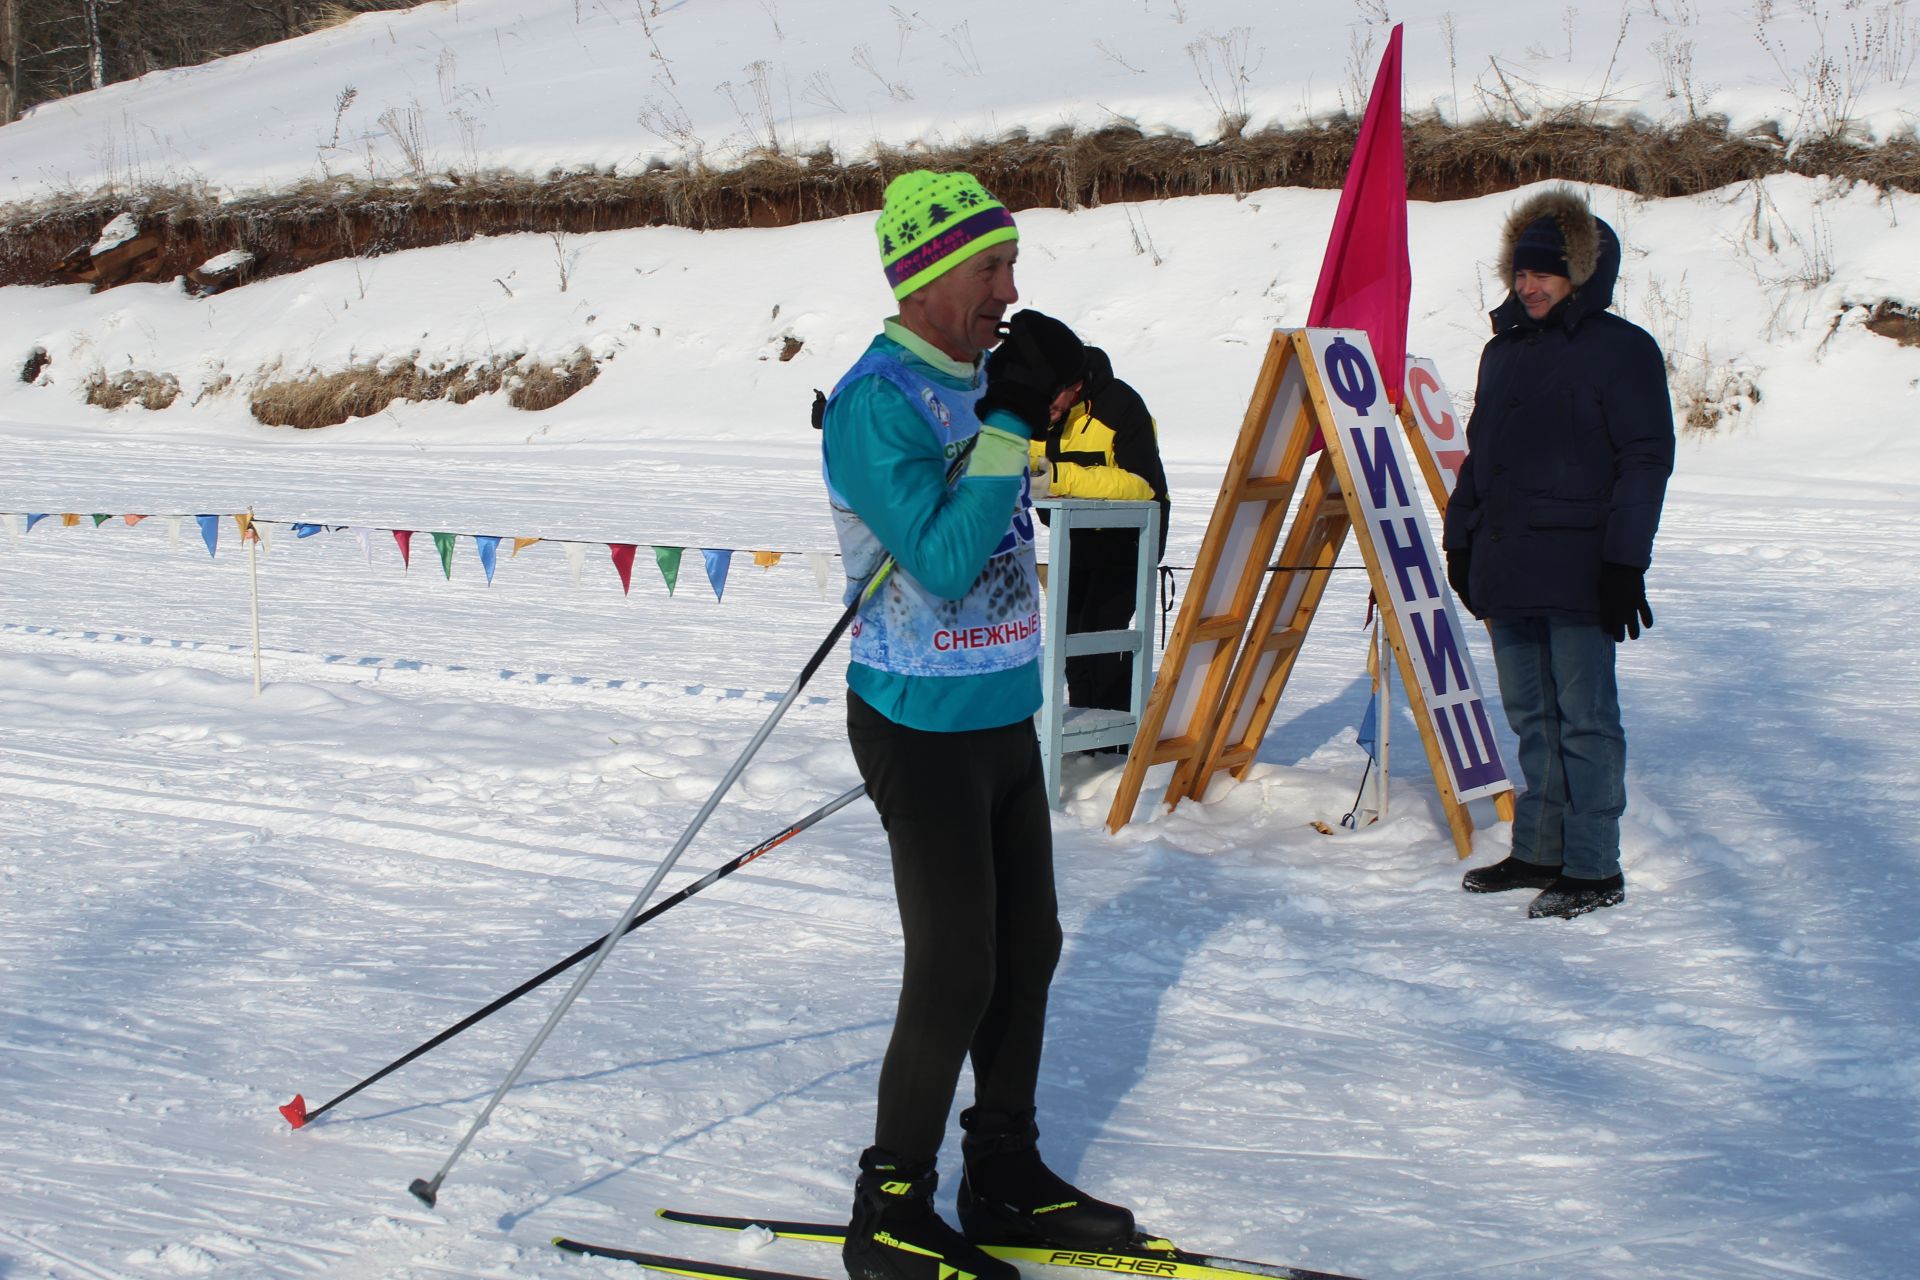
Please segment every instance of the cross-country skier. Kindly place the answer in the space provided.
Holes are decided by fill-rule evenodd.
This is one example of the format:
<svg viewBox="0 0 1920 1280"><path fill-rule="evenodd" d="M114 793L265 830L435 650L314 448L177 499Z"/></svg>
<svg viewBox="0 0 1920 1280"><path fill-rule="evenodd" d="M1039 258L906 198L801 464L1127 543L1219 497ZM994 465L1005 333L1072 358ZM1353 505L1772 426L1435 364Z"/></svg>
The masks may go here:
<svg viewBox="0 0 1920 1280"><path fill-rule="evenodd" d="M834 390L823 415L824 472L852 592L887 553L897 566L859 610L848 674L848 733L854 756L887 831L906 956L895 1026L881 1070L874 1144L862 1154L843 1260L855 1280L941 1280L957 1271L988 1280L1015 1280L1015 1268L978 1250L973 1241L1022 1241L1087 1247L1126 1241L1134 1224L1129 1210L1088 1198L1048 1170L1038 1155L1034 1102L1049 985L1060 951L1049 815L1033 715L1041 705L1038 588L1026 464L1029 440L1046 427L1050 402L1082 369L1082 344L1063 323L1029 310L1012 317L1009 339L983 363L1013 302L1017 233L1010 212L970 174L912 171L888 185L876 237L899 310ZM957 1195L964 1237L935 1214L936 1161L964 1059L972 1058L975 1104L962 1112L964 1172Z"/></svg>

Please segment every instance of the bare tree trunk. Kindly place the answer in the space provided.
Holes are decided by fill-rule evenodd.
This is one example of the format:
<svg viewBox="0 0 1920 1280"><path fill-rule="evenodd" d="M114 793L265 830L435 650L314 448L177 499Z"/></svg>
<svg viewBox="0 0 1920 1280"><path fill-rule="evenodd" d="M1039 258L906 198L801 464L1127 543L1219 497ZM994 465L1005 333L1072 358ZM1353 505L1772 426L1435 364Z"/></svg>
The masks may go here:
<svg viewBox="0 0 1920 1280"><path fill-rule="evenodd" d="M99 21L99 7L102 0L83 0L84 16L86 25L89 66L90 87L95 90L103 88L106 83L105 60Z"/></svg>
<svg viewBox="0 0 1920 1280"><path fill-rule="evenodd" d="M19 48L18 33L17 0L0 0L0 126L17 119L19 74L18 67Z"/></svg>

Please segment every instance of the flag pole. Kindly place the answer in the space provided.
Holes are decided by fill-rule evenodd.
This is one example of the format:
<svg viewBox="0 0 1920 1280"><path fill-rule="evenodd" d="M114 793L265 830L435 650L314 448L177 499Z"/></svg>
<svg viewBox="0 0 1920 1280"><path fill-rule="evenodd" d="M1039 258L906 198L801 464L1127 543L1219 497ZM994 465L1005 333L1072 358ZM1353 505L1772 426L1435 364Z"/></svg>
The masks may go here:
<svg viewBox="0 0 1920 1280"><path fill-rule="evenodd" d="M251 505L248 510L248 526L245 539L248 549L248 571L250 595L250 611L253 657L253 693L256 698L262 693L262 666L259 615L259 601L257 579L257 561L259 538L253 528L254 514Z"/></svg>

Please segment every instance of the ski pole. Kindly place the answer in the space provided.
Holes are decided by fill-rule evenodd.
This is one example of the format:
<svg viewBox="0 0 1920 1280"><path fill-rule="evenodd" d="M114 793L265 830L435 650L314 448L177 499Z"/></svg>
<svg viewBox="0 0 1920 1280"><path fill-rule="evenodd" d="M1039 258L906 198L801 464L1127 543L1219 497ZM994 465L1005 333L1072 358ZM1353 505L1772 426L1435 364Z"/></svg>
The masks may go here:
<svg viewBox="0 0 1920 1280"><path fill-rule="evenodd" d="M278 1109L294 1128L302 1127L339 1104L537 988L591 955L607 939L604 935L442 1031L311 1111L300 1093ZM626 928L629 933L770 851L864 795L864 783L848 791L668 897L635 918Z"/></svg>
<svg viewBox="0 0 1920 1280"><path fill-rule="evenodd" d="M659 884L698 833L704 823L846 631L861 608L891 574L897 564L890 553L884 556L850 601L844 611L658 867L605 938L432 1179L415 1179L409 1186L410 1193L430 1207L436 1204L438 1191L448 1175L571 1006L602 965ZM971 453L972 438L954 459L945 476L949 485L961 474Z"/></svg>

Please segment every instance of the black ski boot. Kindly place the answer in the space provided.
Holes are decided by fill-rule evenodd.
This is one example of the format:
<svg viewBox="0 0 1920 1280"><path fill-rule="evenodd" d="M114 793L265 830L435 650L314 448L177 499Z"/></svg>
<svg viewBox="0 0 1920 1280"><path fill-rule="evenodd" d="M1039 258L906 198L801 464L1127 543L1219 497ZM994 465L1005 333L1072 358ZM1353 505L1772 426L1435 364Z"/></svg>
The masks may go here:
<svg viewBox="0 0 1920 1280"><path fill-rule="evenodd" d="M964 1175L957 1197L959 1217L968 1239L990 1243L1100 1249L1126 1244L1134 1233L1134 1217L1128 1209L1090 1198L1051 1172L1039 1158L1033 1109L1011 1113L973 1107L962 1112Z"/></svg>
<svg viewBox="0 0 1920 1280"><path fill-rule="evenodd" d="M1559 875L1560 868L1527 862L1510 855L1501 862L1468 871L1462 881L1463 890L1470 893L1491 893L1523 888L1543 889L1552 884Z"/></svg>
<svg viewBox="0 0 1920 1280"><path fill-rule="evenodd" d="M1020 1272L1010 1264L985 1254L937 1215L932 1203L938 1177L933 1163L905 1166L880 1147L871 1147L861 1155L851 1222L842 1249L844 1265L851 1280L1020 1280Z"/></svg>
<svg viewBox="0 0 1920 1280"><path fill-rule="evenodd" d="M1624 876L1616 874L1608 878L1596 880L1559 875L1529 906L1529 918L1570 918L1624 902Z"/></svg>

